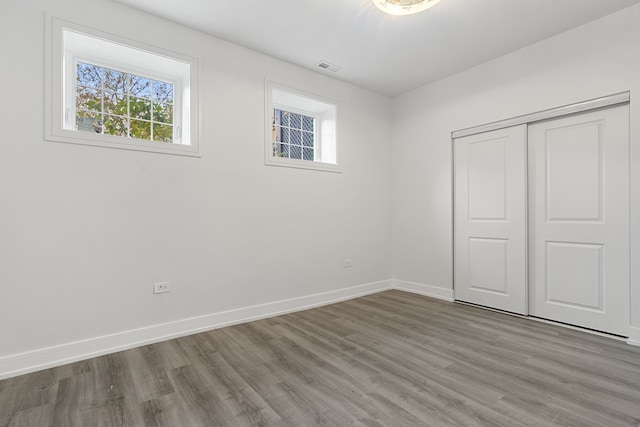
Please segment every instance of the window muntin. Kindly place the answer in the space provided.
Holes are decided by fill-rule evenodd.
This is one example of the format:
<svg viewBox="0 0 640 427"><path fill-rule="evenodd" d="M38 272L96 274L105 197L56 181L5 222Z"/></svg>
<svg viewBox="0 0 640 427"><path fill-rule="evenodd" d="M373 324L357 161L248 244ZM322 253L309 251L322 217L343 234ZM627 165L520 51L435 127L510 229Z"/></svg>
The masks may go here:
<svg viewBox="0 0 640 427"><path fill-rule="evenodd" d="M316 146L316 117L310 113L305 114L274 108L273 111L273 148L275 157L310 161L314 161L316 156L315 152Z"/></svg>
<svg viewBox="0 0 640 427"><path fill-rule="evenodd" d="M172 143L174 139L173 113L174 83L160 81L86 62L76 61L75 110L76 130L120 136L130 138Z"/></svg>

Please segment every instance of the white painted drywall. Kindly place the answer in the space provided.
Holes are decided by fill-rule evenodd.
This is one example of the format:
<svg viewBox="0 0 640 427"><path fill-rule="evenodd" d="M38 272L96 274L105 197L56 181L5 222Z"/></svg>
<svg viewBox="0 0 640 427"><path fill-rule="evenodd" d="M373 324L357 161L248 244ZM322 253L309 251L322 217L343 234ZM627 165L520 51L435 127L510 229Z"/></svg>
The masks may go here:
<svg viewBox="0 0 640 427"><path fill-rule="evenodd" d="M3 83L0 124L0 358L148 326L355 286L391 278L390 233L390 99L208 36L107 0L3 0L0 4L0 76ZM58 17L200 59L201 145L202 159L51 142L43 140L45 10ZM264 78L339 102L339 134L341 174L268 166L264 165ZM153 282L171 281L171 293L152 295ZM343 269L344 258L352 259L353 268Z"/></svg>
<svg viewBox="0 0 640 427"><path fill-rule="evenodd" d="M631 90L631 198L632 282L631 299L633 324L640 325L640 140L640 110L634 96L640 92L640 6L634 6L448 78L405 94L395 99L393 105L392 192L392 232L394 264L393 269L397 279L452 289L451 132L457 130L624 91Z"/></svg>

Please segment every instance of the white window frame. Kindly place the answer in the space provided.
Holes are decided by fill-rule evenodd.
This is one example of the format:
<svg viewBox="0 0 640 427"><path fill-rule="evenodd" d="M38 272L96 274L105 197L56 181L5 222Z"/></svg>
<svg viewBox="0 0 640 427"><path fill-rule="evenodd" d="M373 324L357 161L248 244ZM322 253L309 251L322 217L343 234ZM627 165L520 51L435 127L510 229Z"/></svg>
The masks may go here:
<svg viewBox="0 0 640 427"><path fill-rule="evenodd" d="M265 80L265 165L335 172L342 172L338 162L337 120L338 112L338 105L336 101L332 100ZM272 126L274 119L274 108L281 110L313 117L315 121L314 132L314 160L291 159L274 156Z"/></svg>
<svg viewBox="0 0 640 427"><path fill-rule="evenodd" d="M47 16L47 34L45 94L45 140L122 149L199 157L198 132L198 96L197 83L198 61L194 58L171 52L53 17ZM76 65L78 61L174 84L174 138L172 143L145 140L121 136L75 130Z"/></svg>

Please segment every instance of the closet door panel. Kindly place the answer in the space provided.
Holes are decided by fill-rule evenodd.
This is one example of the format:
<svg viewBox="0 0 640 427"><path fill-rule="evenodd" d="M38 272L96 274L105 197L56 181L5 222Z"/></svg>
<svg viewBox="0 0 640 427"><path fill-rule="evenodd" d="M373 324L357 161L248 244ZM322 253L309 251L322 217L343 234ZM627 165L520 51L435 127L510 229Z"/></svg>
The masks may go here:
<svg viewBox="0 0 640 427"><path fill-rule="evenodd" d="M526 181L526 125L454 139L454 172L455 186L454 209L455 245L454 264L455 299L526 315L527 310L526 273L526 210L525 203Z"/></svg>
<svg viewBox="0 0 640 427"><path fill-rule="evenodd" d="M549 129L545 137L546 173L547 177L546 190L547 203L546 216L547 221L601 221L603 184L602 127L602 122L593 122L580 125Z"/></svg>
<svg viewBox="0 0 640 427"><path fill-rule="evenodd" d="M622 335L628 334L629 316L629 143L628 105L537 123L529 126L529 193L530 315Z"/></svg>

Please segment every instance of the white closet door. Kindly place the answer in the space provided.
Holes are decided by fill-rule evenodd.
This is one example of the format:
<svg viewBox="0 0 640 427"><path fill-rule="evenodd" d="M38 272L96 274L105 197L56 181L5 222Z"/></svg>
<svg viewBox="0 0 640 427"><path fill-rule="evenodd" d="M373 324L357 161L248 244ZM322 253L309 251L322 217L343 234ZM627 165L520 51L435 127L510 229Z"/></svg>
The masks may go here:
<svg viewBox="0 0 640 427"><path fill-rule="evenodd" d="M456 299L521 314L527 313L526 265L526 125L515 127L454 139L454 169L455 189L454 206L455 218L454 286Z"/></svg>
<svg viewBox="0 0 640 427"><path fill-rule="evenodd" d="M628 105L606 109L539 123L529 126L529 261L530 315L622 335L628 335L629 315L629 113Z"/></svg>

